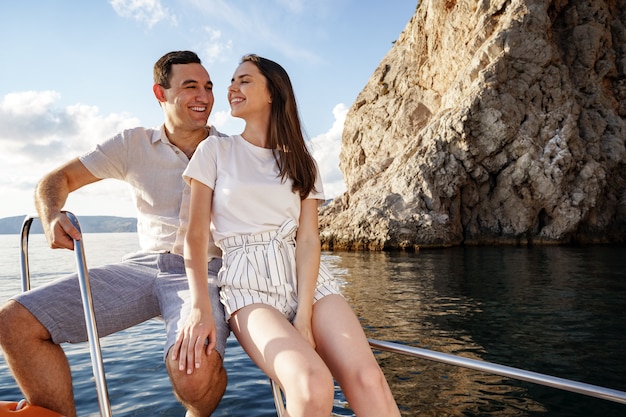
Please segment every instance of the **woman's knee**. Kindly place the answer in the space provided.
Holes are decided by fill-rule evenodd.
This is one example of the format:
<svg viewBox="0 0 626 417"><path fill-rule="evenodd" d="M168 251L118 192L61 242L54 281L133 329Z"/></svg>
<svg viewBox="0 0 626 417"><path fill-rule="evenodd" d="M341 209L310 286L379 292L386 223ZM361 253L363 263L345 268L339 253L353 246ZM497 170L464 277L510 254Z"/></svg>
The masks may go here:
<svg viewBox="0 0 626 417"><path fill-rule="evenodd" d="M315 396L322 398L334 397L334 383L332 375L328 369L324 367L325 368L319 368L311 371L308 376L309 380L308 385L310 390L313 394Z"/></svg>
<svg viewBox="0 0 626 417"><path fill-rule="evenodd" d="M320 367L318 368L309 368L305 370L301 370L295 378L294 382L284 384L286 388L285 392L289 402L289 398L302 404L303 407L310 410L325 410L330 405L331 409L334 396L334 382L331 374L326 367Z"/></svg>
<svg viewBox="0 0 626 417"><path fill-rule="evenodd" d="M363 366L355 367L352 378L352 383L362 391L374 391L374 392L382 390L387 384L384 374L376 362L371 362Z"/></svg>

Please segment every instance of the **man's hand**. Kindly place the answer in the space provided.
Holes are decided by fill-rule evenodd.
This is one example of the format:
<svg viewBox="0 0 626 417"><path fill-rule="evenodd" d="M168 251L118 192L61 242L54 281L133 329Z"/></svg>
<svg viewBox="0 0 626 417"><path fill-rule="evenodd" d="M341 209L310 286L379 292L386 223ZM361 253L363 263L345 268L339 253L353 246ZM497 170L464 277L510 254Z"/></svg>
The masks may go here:
<svg viewBox="0 0 626 417"><path fill-rule="evenodd" d="M42 225L49 247L53 249L74 249L74 240L81 240L81 234L67 216L64 212L58 212L49 219L41 218Z"/></svg>
<svg viewBox="0 0 626 417"><path fill-rule="evenodd" d="M73 250L74 246L73 239L79 240L82 236L66 215L61 211L70 193L86 185L100 180L87 169L77 157L44 176L38 184L35 190L35 204L49 246L54 249L61 248Z"/></svg>

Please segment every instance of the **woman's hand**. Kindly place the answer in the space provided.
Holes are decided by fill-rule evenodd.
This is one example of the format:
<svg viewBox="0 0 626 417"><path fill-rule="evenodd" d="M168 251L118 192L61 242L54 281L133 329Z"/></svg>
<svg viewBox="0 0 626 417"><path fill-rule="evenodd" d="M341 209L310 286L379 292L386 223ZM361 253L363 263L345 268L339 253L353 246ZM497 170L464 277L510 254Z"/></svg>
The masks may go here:
<svg viewBox="0 0 626 417"><path fill-rule="evenodd" d="M311 322L311 318L305 314L296 314L295 319L294 317L293 325L310 345L315 349L316 345L312 329Z"/></svg>
<svg viewBox="0 0 626 417"><path fill-rule="evenodd" d="M179 334L172 351L172 360L178 360L180 372L186 370L186 374L192 374L195 366L195 368L200 368L203 355L210 355L215 350L217 334L215 323L211 311L203 311L198 308L193 308L182 330Z"/></svg>

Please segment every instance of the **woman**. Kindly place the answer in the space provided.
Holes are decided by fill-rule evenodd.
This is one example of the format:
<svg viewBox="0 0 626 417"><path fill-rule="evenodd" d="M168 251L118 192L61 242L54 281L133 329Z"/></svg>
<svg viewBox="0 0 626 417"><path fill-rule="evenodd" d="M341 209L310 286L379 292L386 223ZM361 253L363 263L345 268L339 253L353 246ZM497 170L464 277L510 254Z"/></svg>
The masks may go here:
<svg viewBox="0 0 626 417"><path fill-rule="evenodd" d="M334 279L320 260L320 247L317 212L319 203L324 200L321 180L314 160L308 151L303 136L294 94L288 75L279 64L255 55L244 56L236 70L228 90L231 114L246 121L243 133L229 138L209 137L200 144L183 176L191 185L190 220L185 242L185 263L195 306L175 347L181 350L179 366L190 374L200 363L203 349L212 350L215 343L215 327L207 289L207 251L210 231L223 252L223 267L217 277L230 326L243 348L257 365L284 390L288 416L329 416L332 410L334 392L333 377L337 380L356 415L382 417L400 415L388 385L374 357L358 319L347 302L340 294Z"/></svg>

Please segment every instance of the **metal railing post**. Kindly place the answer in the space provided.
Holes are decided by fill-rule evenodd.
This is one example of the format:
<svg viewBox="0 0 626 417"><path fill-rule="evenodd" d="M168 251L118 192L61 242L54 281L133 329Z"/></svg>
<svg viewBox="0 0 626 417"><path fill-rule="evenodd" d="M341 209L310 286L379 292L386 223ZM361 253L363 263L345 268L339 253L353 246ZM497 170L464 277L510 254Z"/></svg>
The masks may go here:
<svg viewBox="0 0 626 417"><path fill-rule="evenodd" d="M29 270L28 249L29 232L34 218L37 218L34 216L26 216L23 222L21 230L20 253L21 282L22 293L23 292L30 290L30 274Z"/></svg>
<svg viewBox="0 0 626 417"><path fill-rule="evenodd" d="M90 352L92 367L96 386L101 417L112 417L101 352L94 311L88 272L82 240L74 240L74 247L81 297L83 305ZM23 223L21 235L21 258L22 290L26 291L30 289L30 276L28 254L28 236L33 219L37 216L27 216ZM70 212L64 212L79 232L81 231L79 222L75 215Z"/></svg>
<svg viewBox="0 0 626 417"><path fill-rule="evenodd" d="M273 395L275 405L277 413L277 417L283 417L286 411L284 402L282 392L279 386L275 382L275 381L270 378L270 383Z"/></svg>

